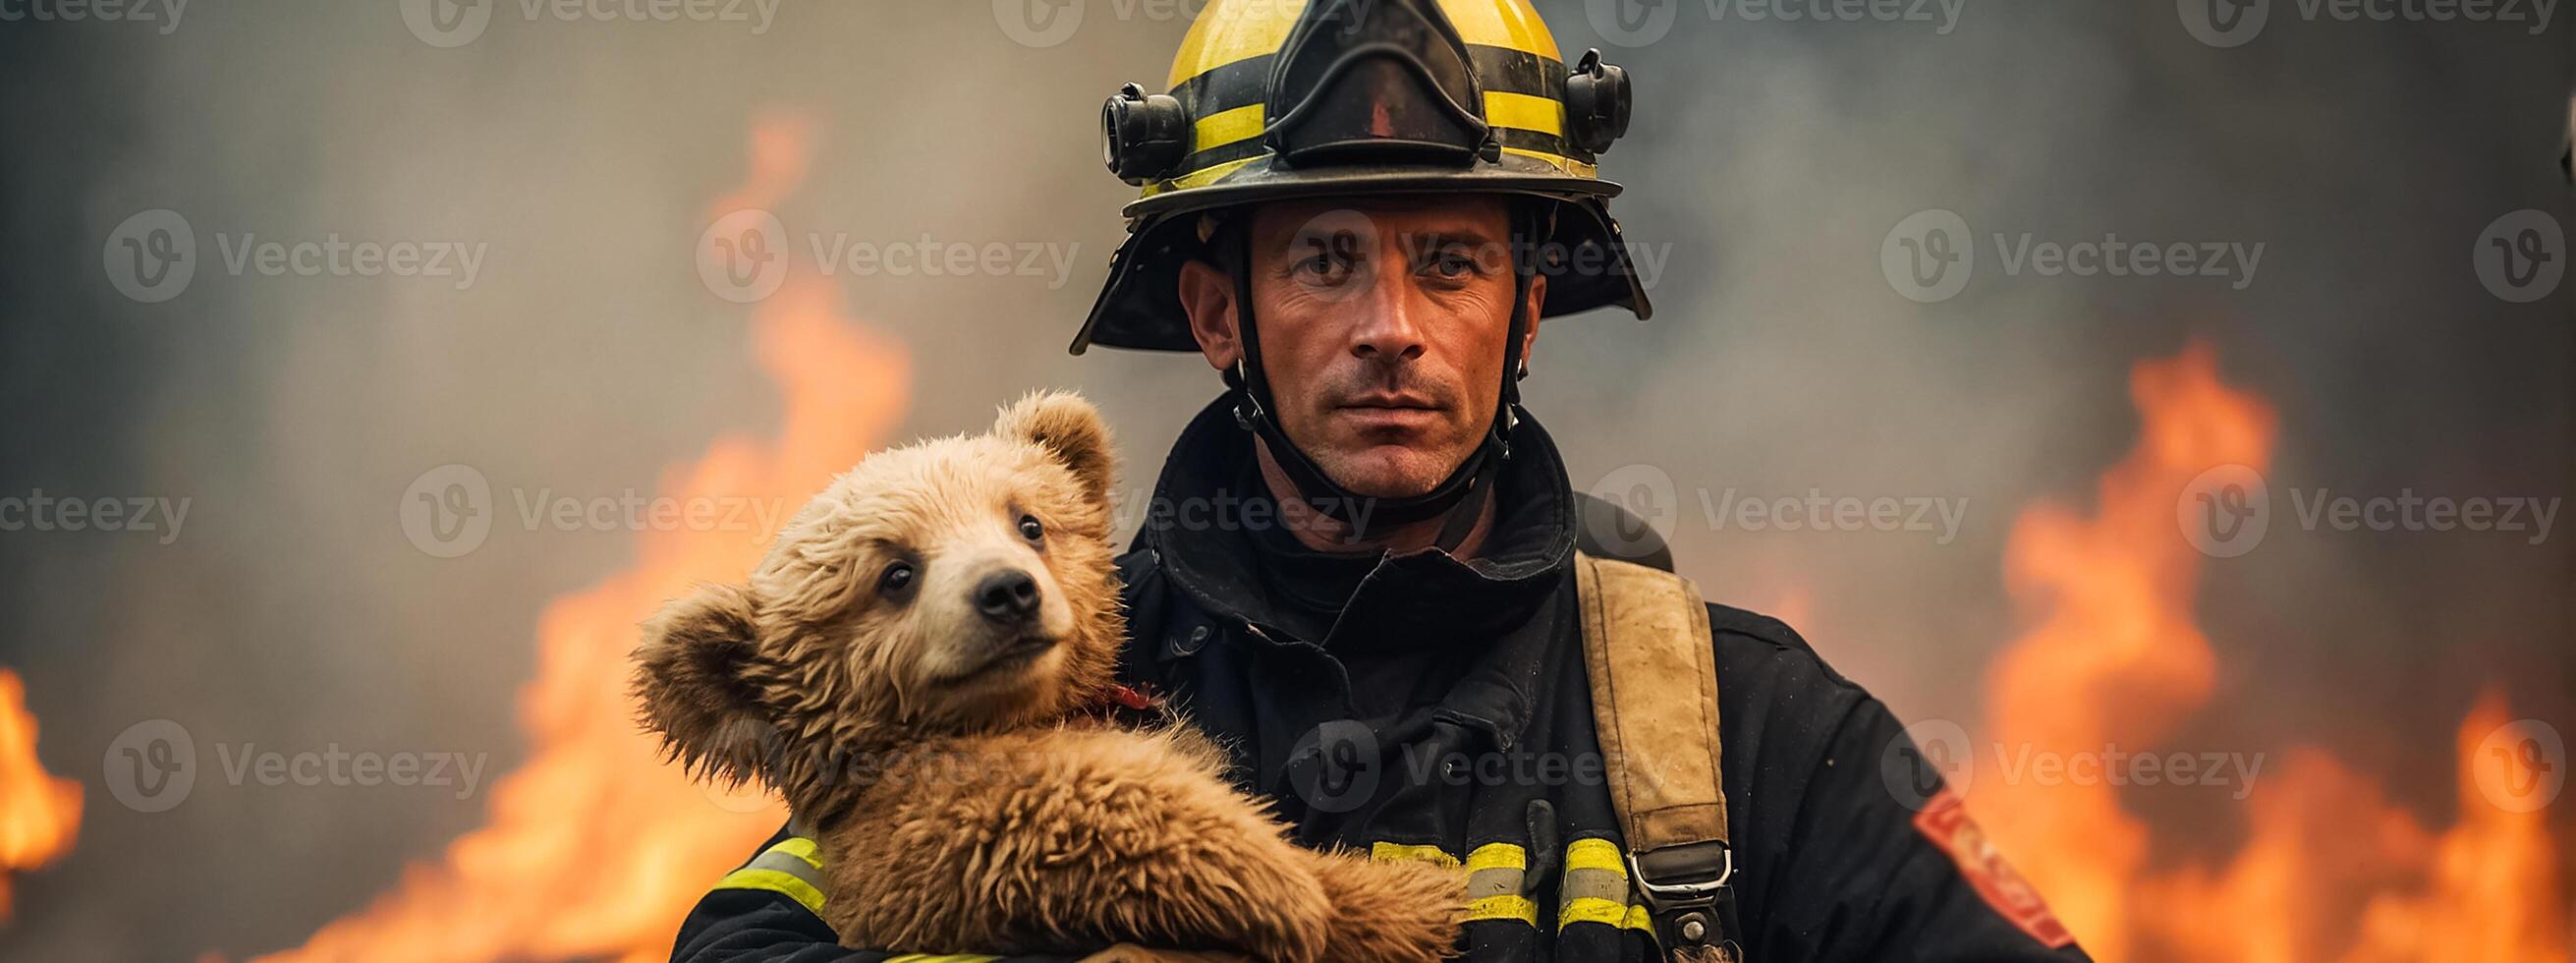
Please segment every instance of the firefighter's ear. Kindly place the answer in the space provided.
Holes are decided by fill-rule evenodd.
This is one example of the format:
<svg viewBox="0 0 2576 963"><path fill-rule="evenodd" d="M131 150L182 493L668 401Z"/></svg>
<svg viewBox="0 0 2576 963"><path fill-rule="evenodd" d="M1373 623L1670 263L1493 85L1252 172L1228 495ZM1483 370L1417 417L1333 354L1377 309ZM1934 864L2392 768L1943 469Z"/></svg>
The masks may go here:
<svg viewBox="0 0 2576 963"><path fill-rule="evenodd" d="M1039 444L1067 467L1084 487L1084 494L1094 502L1106 503L1114 480L1115 452L1107 424L1094 404L1071 392L1034 392L1000 411L994 429L996 436Z"/></svg>
<svg viewBox="0 0 2576 963"><path fill-rule="evenodd" d="M1535 341L1541 324L1547 284L1547 277L1542 273L1531 279L1527 296L1527 301L1523 308L1527 320L1520 347L1521 372L1525 373L1534 354ZM1523 375L1514 372L1515 377Z"/></svg>
<svg viewBox="0 0 2576 963"><path fill-rule="evenodd" d="M745 674L755 659L757 636L753 601L747 589L737 586L707 586L669 604L644 626L643 641L634 653L635 669L632 688L642 705L642 724L661 735L665 755L680 762L689 773L731 787L759 777L775 732L755 686Z"/></svg>
<svg viewBox="0 0 2576 963"><path fill-rule="evenodd" d="M1191 259L1181 266L1177 285L1179 297L1193 336L1207 361L1220 372L1232 369L1243 356L1236 328L1237 307L1234 303L1239 290L1231 276L1221 268L1205 260Z"/></svg>

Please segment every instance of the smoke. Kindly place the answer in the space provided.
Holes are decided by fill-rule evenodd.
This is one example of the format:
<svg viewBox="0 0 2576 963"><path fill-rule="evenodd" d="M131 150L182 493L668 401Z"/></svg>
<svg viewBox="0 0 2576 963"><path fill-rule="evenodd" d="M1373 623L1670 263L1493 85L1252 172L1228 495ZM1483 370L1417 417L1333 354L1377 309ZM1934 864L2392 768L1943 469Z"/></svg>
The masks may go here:
<svg viewBox="0 0 2576 963"><path fill-rule="evenodd" d="M1 209L0 495L188 501L185 531L0 531L0 662L23 671L48 767L91 786L80 847L60 867L23 879L0 956L55 959L173 958L290 946L480 818L484 802L441 787L228 783L217 752L483 753L497 775L521 753L509 695L528 674L536 609L624 561L633 533L583 508L654 490L662 467L776 415L771 389L748 359L745 317L692 263L710 199L741 180L753 118L788 110L813 120L814 167L774 212L799 270L830 270L855 315L910 345L917 371L907 434L968 430L1031 385L1073 386L1099 400L1120 430L1130 487L1149 485L1164 446L1218 383L1195 357L1063 351L1121 234L1114 210L1132 196L1097 164L1096 104L1128 79L1158 87L1191 5L1100 2L1062 39L985 4L808 4L727 20L605 20L492 3L482 28L405 18L435 4L188 7L184 19L0 24ZM2535 546L2502 533L2299 530L2285 493L2553 498L2576 488L2576 353L2567 286L2531 304L2492 295L2475 262L2482 231L2523 208L2576 224L2558 167L2576 53L2567 24L2336 22L2286 2L2240 47L2198 40L2188 4L1904 3L1893 20L1779 19L1801 4L1672 3L1663 35L1645 41L1609 2L1541 4L1568 53L1601 45L1638 83L1635 129L1603 159L1630 239L1653 249L1655 321L1594 313L1542 327L1527 404L1564 445L1578 486L1656 493L1681 566L1718 599L1790 615L1833 663L1911 717L1973 718L1987 655L2011 634L1998 557L2015 512L2036 497L2087 498L2091 479L2133 442L2127 368L2199 335L2216 343L2228 377L2281 407L2273 533L2258 552L2212 563L2201 602L2224 667L2217 711L2193 745L2258 751L2293 734L2386 767L2398 800L2442 812L2450 730L2480 683L2503 682L2520 714L2570 720L2576 555L2563 532ZM185 803L158 813L119 803L104 769L123 732L155 719L184 726L205 762ZM454 558L406 533L401 507L440 466L468 465L491 487L489 536ZM1946 298L1891 269L1892 230L1931 209L1956 215L1974 270ZM164 301L117 264L135 216L169 210L197 245L194 275ZM1856 500L1865 521L1789 528L1771 505L1821 501L1828 520ZM2205 245L2263 252L2211 275ZM1951 507L1929 530L1905 523L1913 504Z"/></svg>

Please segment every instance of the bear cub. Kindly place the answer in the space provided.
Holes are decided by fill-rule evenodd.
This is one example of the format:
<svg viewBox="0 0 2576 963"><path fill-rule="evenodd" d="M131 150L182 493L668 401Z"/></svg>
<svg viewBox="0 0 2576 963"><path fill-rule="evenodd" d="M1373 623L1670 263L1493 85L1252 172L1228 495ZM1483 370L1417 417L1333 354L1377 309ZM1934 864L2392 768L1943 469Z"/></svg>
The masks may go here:
<svg viewBox="0 0 2576 963"><path fill-rule="evenodd" d="M661 735L667 752L696 775L732 784L756 779L779 792L819 843L826 921L848 947L897 952L1079 955L1119 944L1230 952L1279 961L1429 961L1450 955L1464 911L1464 881L1449 869L1298 848L1262 804L1223 780L1224 752L1183 725L1125 728L1090 710L1108 699L1124 627L1113 557L1111 437L1096 408L1071 393L1040 393L1005 408L988 434L937 439L872 454L835 481L789 523L746 585L710 586L672 604L647 624L634 678L646 725Z"/></svg>

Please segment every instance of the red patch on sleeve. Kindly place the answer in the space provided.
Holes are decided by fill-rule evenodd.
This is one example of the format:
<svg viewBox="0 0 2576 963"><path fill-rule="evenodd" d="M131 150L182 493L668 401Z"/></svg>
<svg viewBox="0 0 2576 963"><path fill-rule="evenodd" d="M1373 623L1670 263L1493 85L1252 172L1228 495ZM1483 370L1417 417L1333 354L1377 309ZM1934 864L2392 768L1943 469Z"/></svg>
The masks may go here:
<svg viewBox="0 0 2576 963"><path fill-rule="evenodd" d="M1113 685L1107 690L1106 697L1109 702L1126 709L1142 711L1156 707L1157 701L1147 693L1137 688L1121 684Z"/></svg>
<svg viewBox="0 0 2576 963"><path fill-rule="evenodd" d="M1113 684L1095 695L1086 711L1105 716L1113 716L1120 711L1144 712L1157 711L1161 706L1161 699L1149 689L1141 686L1133 687L1122 684Z"/></svg>
<svg viewBox="0 0 2576 963"><path fill-rule="evenodd" d="M1918 831L1949 854L1963 876L1994 911L2052 950L2073 944L2073 936L2047 907L2037 890L2012 868L1968 814L1961 799L1946 787L1912 821Z"/></svg>

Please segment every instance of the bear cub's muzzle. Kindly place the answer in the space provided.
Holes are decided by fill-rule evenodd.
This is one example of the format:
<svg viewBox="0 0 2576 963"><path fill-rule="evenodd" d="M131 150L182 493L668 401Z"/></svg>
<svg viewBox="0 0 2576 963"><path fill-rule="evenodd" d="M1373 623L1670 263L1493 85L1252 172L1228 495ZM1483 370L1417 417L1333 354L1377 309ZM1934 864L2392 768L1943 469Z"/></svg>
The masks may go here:
<svg viewBox="0 0 2576 963"><path fill-rule="evenodd" d="M984 577L973 592L973 604L985 618L1003 626L1017 626L1034 620L1042 600L1041 591L1035 579L1026 571L1014 568L990 574Z"/></svg>

